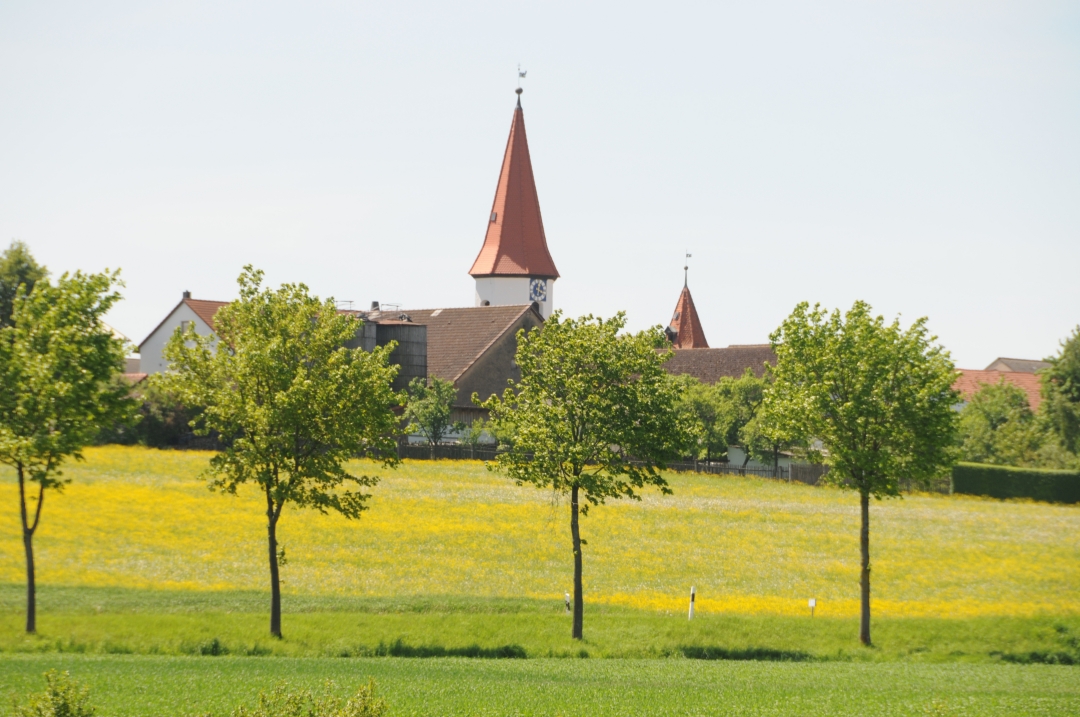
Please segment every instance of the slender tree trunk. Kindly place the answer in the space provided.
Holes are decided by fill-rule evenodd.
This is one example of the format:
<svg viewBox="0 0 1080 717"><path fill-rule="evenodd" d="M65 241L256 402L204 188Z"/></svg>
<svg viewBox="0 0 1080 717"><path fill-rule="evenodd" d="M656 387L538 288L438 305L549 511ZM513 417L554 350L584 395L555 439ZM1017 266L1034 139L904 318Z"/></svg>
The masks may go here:
<svg viewBox="0 0 1080 717"><path fill-rule="evenodd" d="M861 508L861 527L860 534L861 568L860 582L861 590L861 608L860 639L861 643L867 646L871 645L870 620L870 564L869 541L869 493L860 490Z"/></svg>
<svg viewBox="0 0 1080 717"><path fill-rule="evenodd" d="M271 600L270 631L271 635L278 638L282 638L281 625L280 585L279 574L278 549L276 534L276 525L279 514L274 508L274 504L269 489L267 489L268 543L271 589Z"/></svg>
<svg viewBox="0 0 1080 717"><path fill-rule="evenodd" d="M25 473L22 464L17 464L17 470L20 498L20 511L23 533L23 541L26 560L27 582L26 633L31 634L36 633L36 583L32 539L40 518L44 495L44 486L39 489L38 502L35 511L35 517L32 524L29 520L25 492Z"/></svg>
<svg viewBox="0 0 1080 717"><path fill-rule="evenodd" d="M579 489L576 485L572 487L571 498L571 526L574 560L574 584L572 638L579 640L583 639L583 599L582 576L582 557L579 524Z"/></svg>

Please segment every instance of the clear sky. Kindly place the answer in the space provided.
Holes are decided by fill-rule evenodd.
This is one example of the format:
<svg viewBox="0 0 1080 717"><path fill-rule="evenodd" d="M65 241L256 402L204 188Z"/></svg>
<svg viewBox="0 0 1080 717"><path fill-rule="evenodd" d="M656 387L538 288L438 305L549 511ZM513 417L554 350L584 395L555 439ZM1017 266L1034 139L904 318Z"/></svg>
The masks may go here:
<svg viewBox="0 0 1080 717"><path fill-rule="evenodd" d="M571 314L627 312L630 328L668 323L683 281L683 253L690 250L690 284L711 346L763 342L799 300L846 308L857 298L906 323L924 314L961 367L982 368L998 355L1035 358L1050 354L1080 320L1080 4L1075 2L613 3L48 2L0 2L0 240L22 239L53 272L121 267L128 287L110 322L138 343L189 288L196 298L231 299L243 264L264 268L270 282L303 281L317 294L368 305L373 299L418 308L471 305L474 285L467 271L481 246L511 119L518 62L527 72L523 104L549 247L562 276L554 286L555 306Z"/></svg>

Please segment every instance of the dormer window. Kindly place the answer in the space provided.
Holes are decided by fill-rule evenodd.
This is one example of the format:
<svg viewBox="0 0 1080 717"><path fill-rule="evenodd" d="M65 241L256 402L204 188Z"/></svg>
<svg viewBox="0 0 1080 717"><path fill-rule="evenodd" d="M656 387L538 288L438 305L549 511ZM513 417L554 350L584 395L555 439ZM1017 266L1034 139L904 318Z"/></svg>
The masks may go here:
<svg viewBox="0 0 1080 717"><path fill-rule="evenodd" d="M497 219L497 212L492 212L491 216L490 217L490 221L491 223L495 223Z"/></svg>

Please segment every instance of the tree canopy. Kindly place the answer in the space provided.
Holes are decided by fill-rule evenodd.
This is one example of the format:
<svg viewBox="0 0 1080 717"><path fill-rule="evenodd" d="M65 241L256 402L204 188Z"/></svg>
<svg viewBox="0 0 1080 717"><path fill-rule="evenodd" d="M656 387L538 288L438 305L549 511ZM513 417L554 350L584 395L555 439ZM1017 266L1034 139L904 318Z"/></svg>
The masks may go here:
<svg viewBox="0 0 1080 717"><path fill-rule="evenodd" d="M400 401L390 386L398 367L387 365L393 342L370 352L345 348L359 327L358 319L337 312L333 300L320 301L302 284L285 284L276 290L262 288L263 273L248 266L239 277L240 299L220 309L214 319L214 336L203 336L177 329L164 351L171 367L162 384L185 404L204 407L198 419L197 434L219 433L225 448L210 460L211 488L234 495L241 484L252 482L260 487L266 502L271 583L271 633L280 637L279 548L275 530L286 503L358 518L370 497L362 489L376 484L377 477L350 472L345 462L357 456L371 456L390 466L397 462L395 437L397 420L391 408Z"/></svg>
<svg viewBox="0 0 1080 717"><path fill-rule="evenodd" d="M1040 455L1046 435L1041 423L1030 407L1027 394L1021 389L1003 379L995 384L984 384L960 412L959 429L961 457L964 461L1013 466L1036 466L1040 464Z"/></svg>
<svg viewBox="0 0 1080 717"><path fill-rule="evenodd" d="M452 421L453 406L457 396L457 389L452 382L435 377L427 379L416 377L410 381L408 388L409 395L405 408L404 415L409 424L409 430L423 436L432 447L442 442L450 432L464 429L463 424Z"/></svg>
<svg viewBox="0 0 1080 717"><path fill-rule="evenodd" d="M927 331L925 318L917 320L905 331L897 320L887 325L881 316L874 317L868 304L858 301L844 314L801 303L770 337L778 362L771 372L773 382L762 403L762 417L776 439L819 442L822 449L811 452L831 465L828 480L860 493L862 524L860 536L862 611L860 639L870 645L869 497L899 496L901 478L920 484L946 472L954 462L957 394L952 387L956 374L948 354Z"/></svg>
<svg viewBox="0 0 1080 717"><path fill-rule="evenodd" d="M36 631L35 581L32 539L40 521L46 491L63 489L62 465L68 458L81 459L81 449L92 442L101 427L129 417L135 405L127 396L129 389L113 379L123 370L125 347L102 322L102 316L120 299L118 273L86 274L78 272L61 276L55 284L39 277L29 295L23 283L16 292L10 324L0 327L0 429L0 462L14 467L19 486L20 507L28 580L27 632Z"/></svg>
<svg viewBox="0 0 1080 717"><path fill-rule="evenodd" d="M519 332L516 359L522 377L501 396L485 402L496 428L513 428L510 449L500 455L496 467L520 485L529 484L569 497L574 565L574 611L572 637L582 639L583 629L582 560L579 515L587 515L589 508L617 498L640 499L638 491L650 485L667 494L671 492L659 469L688 450L692 428L676 408L680 388L661 366L670 354L655 350L664 340L659 326L635 335L619 334L626 322L622 313L606 320L590 316L566 320L556 311L539 330Z"/></svg>
<svg viewBox="0 0 1080 717"><path fill-rule="evenodd" d="M24 243L19 241L14 241L0 256L0 327L11 325L16 296L20 286L24 288L25 295L30 295L36 283L46 277L48 273L44 266L37 263Z"/></svg>
<svg viewBox="0 0 1080 717"><path fill-rule="evenodd" d="M1044 399L1043 409L1053 431L1064 448L1075 456L1080 456L1080 325L1062 344L1059 354L1047 359L1052 365L1041 372L1042 392Z"/></svg>

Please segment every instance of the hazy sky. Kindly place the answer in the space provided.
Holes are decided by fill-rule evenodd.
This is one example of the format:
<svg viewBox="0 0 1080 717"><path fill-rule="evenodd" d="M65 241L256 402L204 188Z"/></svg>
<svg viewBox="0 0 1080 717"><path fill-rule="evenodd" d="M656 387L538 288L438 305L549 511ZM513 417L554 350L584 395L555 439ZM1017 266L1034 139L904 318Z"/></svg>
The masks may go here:
<svg viewBox="0 0 1080 717"><path fill-rule="evenodd" d="M482 243L512 114L517 63L527 70L523 104L549 246L562 277L554 287L555 306L571 314L627 312L631 329L669 322L682 282L683 253L691 251L690 284L711 346L761 342L802 299L844 309L858 298L905 322L924 315L961 367L981 368L997 356L1044 357L1080 322L1080 2L714 3L228 3L0 2L0 240L22 239L53 272L121 267L128 287L109 320L138 343L189 288L196 298L231 299L243 264L264 268L270 282L303 281L316 293L366 305L374 299L414 308L472 305L474 284L467 272Z"/></svg>

